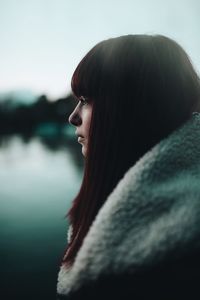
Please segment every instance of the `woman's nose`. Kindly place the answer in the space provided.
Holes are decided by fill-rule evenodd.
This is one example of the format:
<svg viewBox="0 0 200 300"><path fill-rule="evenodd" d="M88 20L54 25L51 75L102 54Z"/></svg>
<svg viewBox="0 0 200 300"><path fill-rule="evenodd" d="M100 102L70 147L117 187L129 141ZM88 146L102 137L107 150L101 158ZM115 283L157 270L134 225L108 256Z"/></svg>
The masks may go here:
<svg viewBox="0 0 200 300"><path fill-rule="evenodd" d="M69 123L75 126L80 126L82 121L81 120L81 119L79 115L76 110L76 108L70 115L68 119Z"/></svg>

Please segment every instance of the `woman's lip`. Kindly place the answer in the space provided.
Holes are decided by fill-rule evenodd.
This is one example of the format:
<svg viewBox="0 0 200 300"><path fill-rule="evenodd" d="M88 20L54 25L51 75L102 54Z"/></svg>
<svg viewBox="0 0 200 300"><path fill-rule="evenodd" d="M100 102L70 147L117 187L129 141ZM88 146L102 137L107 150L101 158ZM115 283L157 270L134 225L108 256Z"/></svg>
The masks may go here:
<svg viewBox="0 0 200 300"><path fill-rule="evenodd" d="M84 138L79 136L78 139L79 144L82 140L83 141Z"/></svg>

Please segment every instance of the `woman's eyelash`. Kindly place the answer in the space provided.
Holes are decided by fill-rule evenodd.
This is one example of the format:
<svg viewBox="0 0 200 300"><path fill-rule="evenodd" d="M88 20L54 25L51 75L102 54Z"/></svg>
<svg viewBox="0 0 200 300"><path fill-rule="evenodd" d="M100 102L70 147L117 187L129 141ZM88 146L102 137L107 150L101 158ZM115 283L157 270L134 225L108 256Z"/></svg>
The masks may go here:
<svg viewBox="0 0 200 300"><path fill-rule="evenodd" d="M80 102L82 102L80 103L84 105L88 103L87 102L86 100L82 95L79 99Z"/></svg>

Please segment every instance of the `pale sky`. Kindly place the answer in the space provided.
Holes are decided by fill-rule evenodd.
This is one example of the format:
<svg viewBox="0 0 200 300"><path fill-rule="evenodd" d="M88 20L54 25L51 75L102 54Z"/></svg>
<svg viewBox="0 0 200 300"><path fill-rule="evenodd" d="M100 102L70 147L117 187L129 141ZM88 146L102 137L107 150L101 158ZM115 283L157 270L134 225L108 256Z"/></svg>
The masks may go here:
<svg viewBox="0 0 200 300"><path fill-rule="evenodd" d="M196 69L200 74L200 0L194 0L122 0L53 0L0 0L0 40L1 48L0 63L0 93L7 91L29 89L34 93L39 94L45 93L52 99L64 96L70 92L70 83L72 74L82 57L97 43L104 39L127 34L145 33L154 34L164 34L174 39L181 44L191 58Z"/></svg>

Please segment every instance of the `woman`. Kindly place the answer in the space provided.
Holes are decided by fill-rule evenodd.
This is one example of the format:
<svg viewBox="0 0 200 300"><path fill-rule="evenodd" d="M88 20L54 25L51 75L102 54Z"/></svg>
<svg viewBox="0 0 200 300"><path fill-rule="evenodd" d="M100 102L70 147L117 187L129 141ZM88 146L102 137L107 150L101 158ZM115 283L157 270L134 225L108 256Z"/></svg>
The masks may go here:
<svg viewBox="0 0 200 300"><path fill-rule="evenodd" d="M195 290L199 273L200 227L200 113L200 81L185 51L173 40L161 35L126 35L101 41L89 51L76 68L72 78L72 91L79 102L69 118L69 122L76 127L76 131L85 161L83 181L79 192L73 201L72 206L68 213L70 224L67 247L59 274L57 287L58 299L142 299L148 297L155 299L179 299Z"/></svg>

